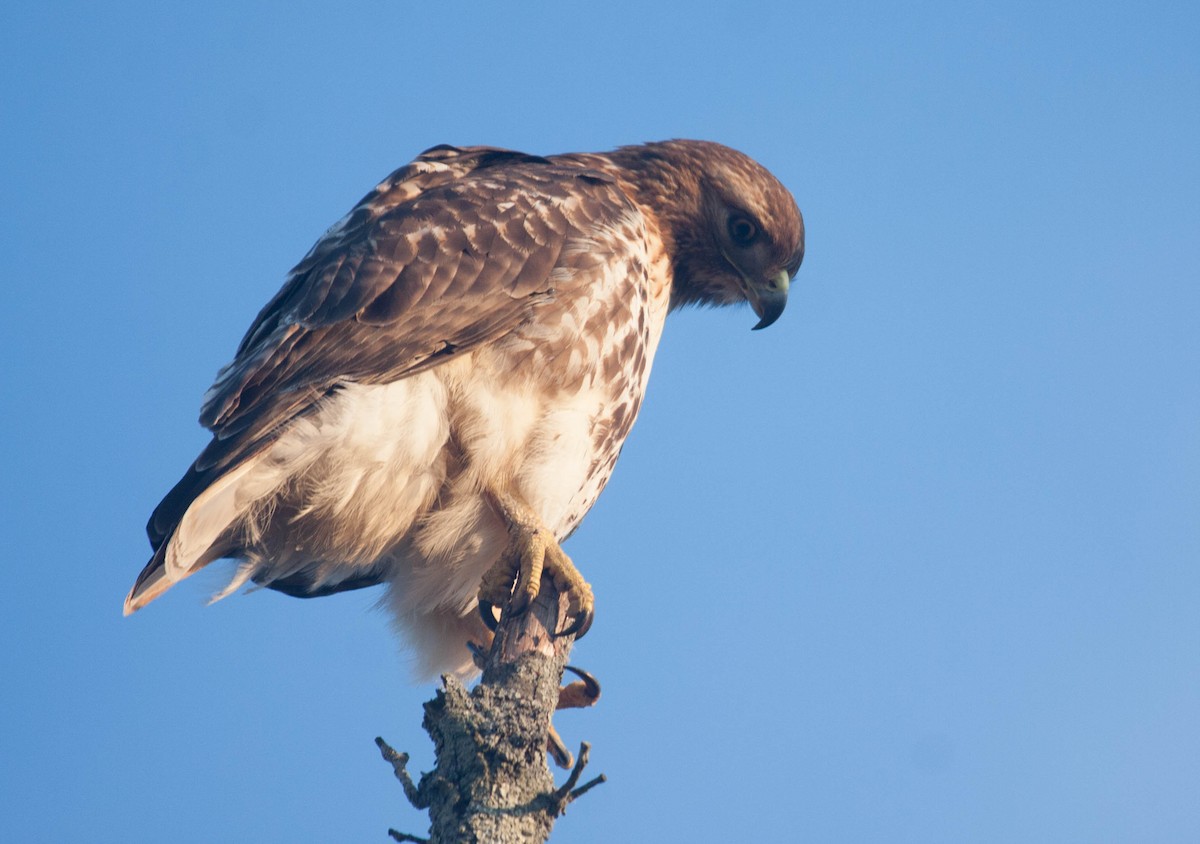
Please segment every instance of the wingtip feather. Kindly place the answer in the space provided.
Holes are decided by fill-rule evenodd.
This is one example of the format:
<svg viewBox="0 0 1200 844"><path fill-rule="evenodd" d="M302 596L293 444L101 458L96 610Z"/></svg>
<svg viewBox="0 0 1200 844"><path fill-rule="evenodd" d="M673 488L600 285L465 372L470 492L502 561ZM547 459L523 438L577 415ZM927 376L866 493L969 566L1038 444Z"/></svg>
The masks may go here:
<svg viewBox="0 0 1200 844"><path fill-rule="evenodd" d="M138 581L130 591L124 602L123 609L123 615L127 617L148 604L165 592L173 583L161 568L159 568Z"/></svg>

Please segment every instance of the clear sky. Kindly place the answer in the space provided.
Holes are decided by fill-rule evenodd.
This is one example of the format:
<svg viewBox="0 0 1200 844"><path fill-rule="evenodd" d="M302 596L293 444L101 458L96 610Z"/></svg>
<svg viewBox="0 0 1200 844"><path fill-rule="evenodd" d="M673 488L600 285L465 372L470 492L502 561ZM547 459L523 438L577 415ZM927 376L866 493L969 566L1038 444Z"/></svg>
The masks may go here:
<svg viewBox="0 0 1200 844"><path fill-rule="evenodd" d="M390 170L434 143L482 143L552 154L676 136L719 140L757 157L793 190L808 220L808 252L785 317L761 333L748 309L678 313L669 321L644 409L606 493L567 548L597 590L597 622L574 656L605 683L599 707L559 717L567 741L591 740L594 770L610 777L559 822L555 842L666 841L953 842L1197 842L1200 831L1200 7L1193 3L401 3L6 3L0 13L0 149L4 258L0 421L4 598L0 621L0 839L7 841L384 842L387 827L425 832L371 741L378 734L432 766L419 708L434 686L410 681L403 652L369 591L305 602L263 591L204 606L222 578L201 575L128 620L120 602L146 559L145 518L207 440L196 420L200 397L252 318L319 234Z"/></svg>

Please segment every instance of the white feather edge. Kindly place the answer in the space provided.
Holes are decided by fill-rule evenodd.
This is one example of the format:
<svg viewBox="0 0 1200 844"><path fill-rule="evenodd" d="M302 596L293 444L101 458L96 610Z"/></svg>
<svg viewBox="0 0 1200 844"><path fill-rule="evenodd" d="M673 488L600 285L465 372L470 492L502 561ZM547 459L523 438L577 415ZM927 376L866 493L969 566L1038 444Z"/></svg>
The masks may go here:
<svg viewBox="0 0 1200 844"><path fill-rule="evenodd" d="M153 601L172 586L193 574L208 562L207 553L220 536L244 511L247 504L247 497L241 487L244 479L257 466L263 455L258 455L222 477L192 502L168 542L163 565L138 586L131 590L124 603L124 615L129 615ZM224 597L246 581L252 571L247 570L244 575L240 570L232 584L216 596L214 600Z"/></svg>

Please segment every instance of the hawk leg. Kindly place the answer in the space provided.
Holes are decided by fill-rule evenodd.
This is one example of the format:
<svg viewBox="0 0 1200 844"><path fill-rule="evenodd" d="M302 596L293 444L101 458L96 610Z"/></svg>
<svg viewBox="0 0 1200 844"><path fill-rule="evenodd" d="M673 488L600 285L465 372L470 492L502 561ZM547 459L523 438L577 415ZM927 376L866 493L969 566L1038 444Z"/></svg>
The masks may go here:
<svg viewBox="0 0 1200 844"><path fill-rule="evenodd" d="M553 535L530 508L514 496L492 492L489 497L507 525L510 538L509 544L501 558L486 572L481 581L478 599L480 612L485 623L494 630L496 625L495 606L517 615L526 611L539 592L543 571L550 577L557 589L568 597L568 613L573 621L556 636L574 635L579 638L586 634L592 623L594 611L594 598L591 588L562 549Z"/></svg>

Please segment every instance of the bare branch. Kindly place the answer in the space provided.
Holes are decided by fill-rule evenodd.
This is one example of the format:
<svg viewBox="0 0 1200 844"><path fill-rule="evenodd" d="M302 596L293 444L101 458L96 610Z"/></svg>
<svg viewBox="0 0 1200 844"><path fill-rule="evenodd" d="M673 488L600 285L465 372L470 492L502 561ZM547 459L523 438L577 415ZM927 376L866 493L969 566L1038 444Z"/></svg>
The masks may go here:
<svg viewBox="0 0 1200 844"><path fill-rule="evenodd" d="M606 779L601 775L577 788L590 751L585 742L564 786L556 788L546 760L551 716L559 704L561 680L574 635L554 636L565 624L566 604L549 577L542 577L540 593L524 614L502 616L491 649L476 652L484 670L480 683L469 693L454 677L443 677L443 688L425 706L424 727L433 740L438 764L415 785L406 768L409 757L377 739L383 758L390 763L411 804L430 810L430 844L502 844L547 841L555 821L572 801ZM590 697L573 688L566 699L595 702L600 687L585 673L580 673ZM423 840L394 830L389 832L395 840L415 841Z"/></svg>
<svg viewBox="0 0 1200 844"><path fill-rule="evenodd" d="M582 741L577 761L567 779L562 786L549 796L550 807L556 816L564 814L567 806L595 786L607 781L606 775L601 774L577 789L576 785L589 760L590 750L590 744Z"/></svg>
<svg viewBox="0 0 1200 844"><path fill-rule="evenodd" d="M414 783L406 768L410 754L397 752L380 737L376 737L375 742L381 751L383 758L392 765L395 776L400 781L406 797L413 806L418 809L427 809L431 803L428 798Z"/></svg>

